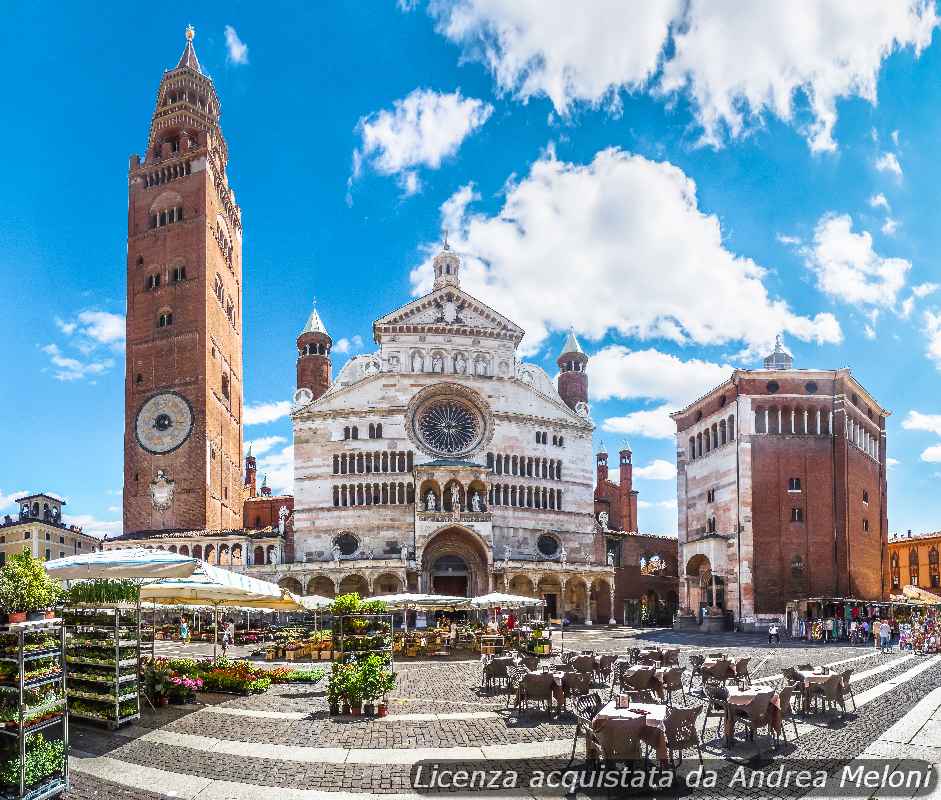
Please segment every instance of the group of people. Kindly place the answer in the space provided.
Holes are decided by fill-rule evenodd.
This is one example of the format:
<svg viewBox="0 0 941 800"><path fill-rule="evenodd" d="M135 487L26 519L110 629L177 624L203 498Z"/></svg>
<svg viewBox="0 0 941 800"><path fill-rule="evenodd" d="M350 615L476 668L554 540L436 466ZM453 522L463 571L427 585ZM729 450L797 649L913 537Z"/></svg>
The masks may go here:
<svg viewBox="0 0 941 800"><path fill-rule="evenodd" d="M850 641L865 644L869 643L871 635L874 647L880 647L884 652L891 648L895 635L895 623L890 620L881 620L877 618L872 621L871 627L868 618L861 621L852 620L849 629Z"/></svg>
<svg viewBox="0 0 941 800"><path fill-rule="evenodd" d="M222 636L221 643L223 656L225 656L229 646L234 645L235 629L234 622L230 619L222 619ZM185 644L189 644L191 637L189 624L185 616L181 614L179 622L179 638L181 643Z"/></svg>

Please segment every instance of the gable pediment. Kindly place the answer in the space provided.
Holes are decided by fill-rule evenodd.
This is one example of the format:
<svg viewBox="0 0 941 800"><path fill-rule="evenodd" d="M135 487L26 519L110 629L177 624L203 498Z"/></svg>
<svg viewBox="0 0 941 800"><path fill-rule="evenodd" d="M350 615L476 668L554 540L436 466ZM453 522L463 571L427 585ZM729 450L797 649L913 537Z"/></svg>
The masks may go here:
<svg viewBox="0 0 941 800"><path fill-rule="evenodd" d="M524 333L520 327L471 295L455 287L443 287L411 302L380 318L374 322L374 331L378 340L383 333L417 332L424 333L453 333L508 340L518 344Z"/></svg>

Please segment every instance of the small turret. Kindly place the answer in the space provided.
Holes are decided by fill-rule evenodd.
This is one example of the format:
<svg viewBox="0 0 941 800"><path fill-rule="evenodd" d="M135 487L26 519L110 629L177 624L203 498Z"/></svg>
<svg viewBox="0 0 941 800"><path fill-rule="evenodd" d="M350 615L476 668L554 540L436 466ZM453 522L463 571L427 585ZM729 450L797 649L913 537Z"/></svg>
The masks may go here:
<svg viewBox="0 0 941 800"><path fill-rule="evenodd" d="M262 484L260 492L262 497L269 497L273 494L271 488L267 486L267 475L264 475Z"/></svg>
<svg viewBox="0 0 941 800"><path fill-rule="evenodd" d="M601 450L597 453L596 458L597 483L599 485L608 480L608 454L603 443L602 442Z"/></svg>
<svg viewBox="0 0 941 800"><path fill-rule="evenodd" d="M446 236L442 250L435 258L433 262L435 277L433 288L438 289L448 286L459 287L460 258L450 249Z"/></svg>
<svg viewBox="0 0 941 800"><path fill-rule="evenodd" d="M619 453L619 504L622 511L622 526L624 531L636 532L638 528L637 521L637 494L632 485L632 452L629 443L625 441Z"/></svg>
<svg viewBox="0 0 941 800"><path fill-rule="evenodd" d="M252 453L251 445L249 445L248 453L245 459L245 487L250 498L256 497L256 483L257 467L256 460Z"/></svg>
<svg viewBox="0 0 941 800"><path fill-rule="evenodd" d="M315 400L322 396L330 386L331 378L331 363L330 354L333 342L315 306L305 326L297 340L297 389L306 388L310 390Z"/></svg>
<svg viewBox="0 0 941 800"><path fill-rule="evenodd" d="M789 351L784 347L781 335L777 335L773 352L763 360L765 369L780 370L789 370L793 368L793 357Z"/></svg>
<svg viewBox="0 0 941 800"><path fill-rule="evenodd" d="M588 380L587 371L588 357L582 349L574 333L574 329L570 329L567 337L557 361L560 372L558 379L558 391L564 402L574 410L577 404L581 402L588 404Z"/></svg>

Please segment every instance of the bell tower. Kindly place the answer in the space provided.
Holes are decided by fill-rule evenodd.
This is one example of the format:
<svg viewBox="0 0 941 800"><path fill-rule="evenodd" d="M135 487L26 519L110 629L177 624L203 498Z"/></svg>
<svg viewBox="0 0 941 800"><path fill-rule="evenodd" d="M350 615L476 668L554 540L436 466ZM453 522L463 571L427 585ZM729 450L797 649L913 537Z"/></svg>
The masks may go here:
<svg viewBox="0 0 941 800"><path fill-rule="evenodd" d="M586 371L589 358L582 349L575 335L574 330L570 330L557 361L560 372L558 379L558 390L561 397L566 404L574 410L577 403L588 403L588 376Z"/></svg>
<svg viewBox="0 0 941 800"><path fill-rule="evenodd" d="M315 400L322 396L330 386L331 376L331 363L330 354L333 342L324 325L316 308L314 308L304 328L298 337L296 343L298 354L296 368L296 389L307 388Z"/></svg>
<svg viewBox="0 0 941 800"><path fill-rule="evenodd" d="M220 104L211 80L201 69L193 44L194 30L189 26L181 59L161 77L144 155L130 157L128 180L127 311L123 519L125 532L172 529L215 530L241 527L243 486L241 468L243 389L242 356L242 216L227 178L227 146L220 127Z"/></svg>

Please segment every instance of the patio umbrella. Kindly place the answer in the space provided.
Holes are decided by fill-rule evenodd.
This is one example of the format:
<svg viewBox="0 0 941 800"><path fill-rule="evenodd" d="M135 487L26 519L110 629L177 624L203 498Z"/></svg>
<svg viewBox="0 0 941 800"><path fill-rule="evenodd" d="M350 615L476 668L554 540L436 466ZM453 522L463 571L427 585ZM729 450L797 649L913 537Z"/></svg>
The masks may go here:
<svg viewBox="0 0 941 800"><path fill-rule="evenodd" d="M295 596L274 584L200 562L197 571L187 578L164 580L141 588L141 598L163 605L207 604L213 606L215 627L214 640L214 660L216 656L218 639L218 610L220 606L294 611L303 610L303 606Z"/></svg>
<svg viewBox="0 0 941 800"><path fill-rule="evenodd" d="M496 592L470 599L470 604L474 609L514 608L535 607L543 605L544 601L540 598L534 598Z"/></svg>
<svg viewBox="0 0 941 800"><path fill-rule="evenodd" d="M194 558L165 551L142 548L130 548L104 551L70 556L45 562L44 566L47 573L58 580L101 579L141 579L148 580L168 578L187 578L196 570L199 560Z"/></svg>
<svg viewBox="0 0 941 800"><path fill-rule="evenodd" d="M390 611L397 611L418 610L425 611L469 609L468 598L455 596L415 593L400 593L388 595L380 595L369 599L383 601ZM407 632L407 614L403 613L403 627Z"/></svg>

